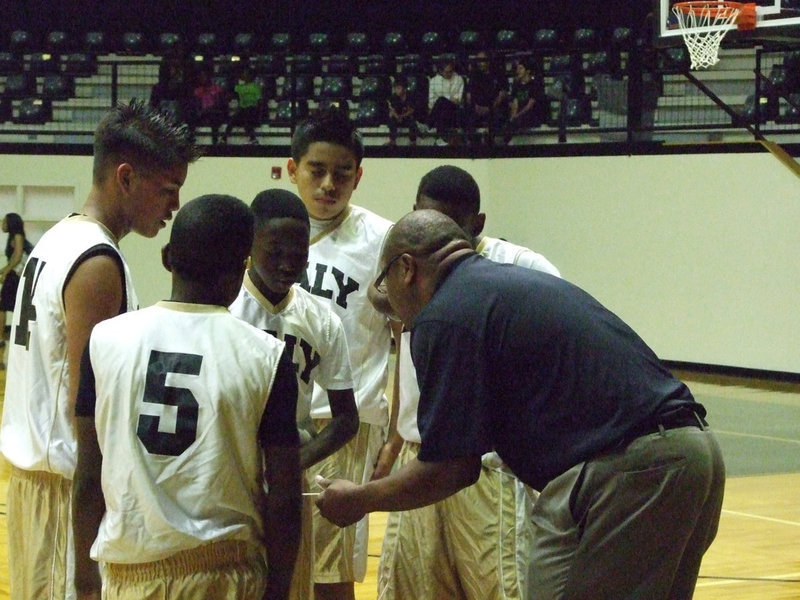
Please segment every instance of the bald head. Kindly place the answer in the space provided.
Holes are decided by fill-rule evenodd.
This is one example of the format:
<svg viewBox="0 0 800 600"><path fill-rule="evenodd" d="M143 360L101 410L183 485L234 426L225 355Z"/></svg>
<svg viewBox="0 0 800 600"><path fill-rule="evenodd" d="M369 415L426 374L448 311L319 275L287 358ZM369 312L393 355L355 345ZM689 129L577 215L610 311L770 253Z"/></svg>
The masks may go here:
<svg viewBox="0 0 800 600"><path fill-rule="evenodd" d="M382 272L378 279L385 281L385 293L393 313L409 326L422 308L429 302L435 291L438 281L445 276L458 258L474 252L468 234L451 218L438 211L430 209L420 209L407 214L397 222L388 234L381 258Z"/></svg>
<svg viewBox="0 0 800 600"><path fill-rule="evenodd" d="M407 253L417 256L426 256L437 255L445 251L445 256L450 253L445 250L452 248L456 250L464 247L471 248L469 237L465 231L452 219L439 211L428 209L421 209L409 213L400 219L391 230L384 247L382 259L385 261L400 253ZM465 245L459 242L467 242Z"/></svg>

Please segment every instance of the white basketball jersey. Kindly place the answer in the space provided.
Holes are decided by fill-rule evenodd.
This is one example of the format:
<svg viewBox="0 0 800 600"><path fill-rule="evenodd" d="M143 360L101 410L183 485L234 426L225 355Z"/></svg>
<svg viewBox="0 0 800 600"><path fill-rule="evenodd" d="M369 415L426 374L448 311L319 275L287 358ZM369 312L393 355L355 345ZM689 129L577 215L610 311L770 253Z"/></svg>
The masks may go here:
<svg viewBox="0 0 800 600"><path fill-rule="evenodd" d="M128 268L110 231L97 222L82 215L73 215L62 220L44 234L29 257L18 288L9 344L7 380L0 438L0 451L14 465L22 469L52 472L72 480L76 462L77 448L73 430L74 414L67 408L69 371L80 366L67 364L65 310L62 296L68 278L81 261L99 247L119 256L124 269L126 310L136 309L137 302Z"/></svg>
<svg viewBox="0 0 800 600"><path fill-rule="evenodd" d="M398 363L398 393L399 399L397 423L397 431L404 440L421 444L421 438L418 426L417 417L419 397L419 391L416 373L411 357L410 346L411 332L404 330L401 334L401 341L399 351L396 359Z"/></svg>
<svg viewBox="0 0 800 600"><path fill-rule="evenodd" d="M298 376L298 396L297 419L300 428L307 428L310 424L312 391L315 383L325 390L343 390L352 388L353 384L344 329L340 319L327 304L296 285L292 287L286 297L277 305L273 305L258 289L246 273L240 293L230 308L231 313L254 326L275 336L286 344ZM329 407L327 417L332 415Z"/></svg>
<svg viewBox="0 0 800 600"><path fill-rule="evenodd" d="M476 248L477 252L482 256L498 263L507 264L512 264L527 268L544 272L560 277L560 271L542 255L524 247L497 238L483 237Z"/></svg>
<svg viewBox="0 0 800 600"><path fill-rule="evenodd" d="M346 333L354 384L355 395L360 421L381 426L388 423L388 404L384 393L388 377L388 363L391 333L387 317L374 309L366 293L377 275L381 248L391 222L361 207L350 205L341 216L334 220L331 228L313 237L311 241L307 272L300 285L312 294L326 300L341 319ZM312 402L312 417L324 417L330 415L326 394L316 385Z"/></svg>
<svg viewBox="0 0 800 600"><path fill-rule="evenodd" d="M263 479L262 452L256 439L284 343L232 316L225 307L159 301L153 306L110 319L96 326L90 338L90 355L96 383L95 423L103 457L102 486L107 508L91 553L93 559L117 563L139 563L157 560L208 542L229 539L258 541L262 526L255 502Z"/></svg>
<svg viewBox="0 0 800 600"><path fill-rule="evenodd" d="M397 359L399 363L398 372L399 398L397 429L402 438L411 442L422 443L417 422L417 413L419 398L419 391L417 379L410 352L410 331L401 333L401 344ZM507 264L513 264L527 268L542 271L556 276L560 276L559 270L543 256L529 249L497 238L483 237L476 249L479 254L495 262Z"/></svg>

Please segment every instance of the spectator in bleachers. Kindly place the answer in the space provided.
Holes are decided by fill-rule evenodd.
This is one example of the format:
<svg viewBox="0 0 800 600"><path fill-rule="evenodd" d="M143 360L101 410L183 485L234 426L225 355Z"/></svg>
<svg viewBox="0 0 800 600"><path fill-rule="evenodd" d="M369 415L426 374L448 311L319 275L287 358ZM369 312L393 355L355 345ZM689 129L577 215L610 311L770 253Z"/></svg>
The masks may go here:
<svg viewBox="0 0 800 600"><path fill-rule="evenodd" d="M436 131L438 137L451 144L455 141L453 130L462 126L464 118L463 106L465 85L464 78L456 72L455 59L448 56L439 61L437 74L430 79L429 86L428 102L429 110L428 125Z"/></svg>
<svg viewBox="0 0 800 600"><path fill-rule="evenodd" d="M258 143L255 133L255 128L259 124L261 112L262 90L260 85L255 79L253 71L248 65L242 69L239 80L234 89L238 102L222 135L222 144L226 143L228 136L233 128L239 126L243 127L252 145Z"/></svg>
<svg viewBox="0 0 800 600"><path fill-rule="evenodd" d="M471 64L471 69L466 88L466 104L468 127L470 134L478 128L485 127L489 129L489 137L491 141L493 132L498 128L504 119L508 104L508 84L504 75L498 73L492 68L487 53L481 49L475 56Z"/></svg>
<svg viewBox="0 0 800 600"><path fill-rule="evenodd" d="M508 144L515 133L522 129L541 126L546 120L549 106L544 87L544 80L537 61L533 58L518 62L515 68L515 78L510 90L509 119L504 128L504 143Z"/></svg>
<svg viewBox="0 0 800 600"><path fill-rule="evenodd" d="M191 110L192 96L191 74L189 68L181 58L170 57L163 59L159 67L158 82L151 87L150 105L158 110L171 114L178 122L187 122Z"/></svg>
<svg viewBox="0 0 800 600"><path fill-rule="evenodd" d="M224 89L213 80L210 69L205 67L198 72L197 80L193 92L193 108L189 122L193 135L196 126L207 126L211 128L212 144L216 145L218 141L218 135L219 129L227 118L228 99Z"/></svg>
<svg viewBox="0 0 800 600"><path fill-rule="evenodd" d="M389 115L388 124L390 132L388 145L395 145L396 143L399 127L407 127L410 145L416 145L418 130L413 101L408 92L406 81L402 77L398 77L394 79L393 92L388 101L388 105Z"/></svg>

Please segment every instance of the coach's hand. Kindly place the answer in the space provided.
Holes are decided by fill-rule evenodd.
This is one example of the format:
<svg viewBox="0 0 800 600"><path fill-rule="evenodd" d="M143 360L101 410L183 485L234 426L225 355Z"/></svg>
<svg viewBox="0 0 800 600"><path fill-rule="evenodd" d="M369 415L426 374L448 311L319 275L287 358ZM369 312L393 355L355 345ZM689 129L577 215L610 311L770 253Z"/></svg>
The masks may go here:
<svg viewBox="0 0 800 600"><path fill-rule="evenodd" d="M363 518L367 512L360 505L358 493L362 486L357 485L349 481L339 479L333 480L318 478L317 483L322 487L323 491L316 501L316 505L323 517L342 528L355 523Z"/></svg>

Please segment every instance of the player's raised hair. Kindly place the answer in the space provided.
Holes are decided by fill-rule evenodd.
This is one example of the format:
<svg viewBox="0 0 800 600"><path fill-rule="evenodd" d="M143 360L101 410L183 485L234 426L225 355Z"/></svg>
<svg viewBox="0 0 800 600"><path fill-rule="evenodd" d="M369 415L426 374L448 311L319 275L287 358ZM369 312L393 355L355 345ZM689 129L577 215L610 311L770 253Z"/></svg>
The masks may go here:
<svg viewBox="0 0 800 600"><path fill-rule="evenodd" d="M450 165L444 165L435 168L423 176L419 184L417 194L417 200L423 195L438 202L443 203L452 208L454 212L462 215L477 214L480 209L480 192L477 182L468 172L458 167Z"/></svg>
<svg viewBox="0 0 800 600"><path fill-rule="evenodd" d="M187 280L212 283L222 275L241 269L250 252L253 239L254 221L250 208L242 201L232 196L215 194L201 196L187 203L178 211L171 232L168 253L170 265L174 273Z"/></svg>
<svg viewBox="0 0 800 600"><path fill-rule="evenodd" d="M438 211L430 209L411 211L403 217L393 226L388 235L384 246L382 259L386 260L395 255L404 252L422 257L431 255L456 240L465 240L471 244L469 235L454 221L446 215Z"/></svg>
<svg viewBox="0 0 800 600"><path fill-rule="evenodd" d="M129 162L136 168L144 170L167 169L195 162L201 155L192 140L190 131L187 125L178 123L172 116L156 109L141 101L132 100L129 104L120 103L113 108L103 117L94 134L94 153L93 178L95 182L101 181L106 173L106 167L112 162Z"/></svg>
<svg viewBox="0 0 800 600"><path fill-rule="evenodd" d="M276 188L262 191L258 193L251 204L251 209L255 219L256 227L269 220L280 218L293 218L301 221L310 226L308 212L301 199L295 194L290 191Z"/></svg>
<svg viewBox="0 0 800 600"><path fill-rule="evenodd" d="M291 157L297 164L307 152L310 145L316 142L326 142L342 146L348 149L355 155L357 166L361 163L364 153L363 139L354 124L345 113L337 109L330 109L316 112L298 125L292 138L291 147Z"/></svg>

